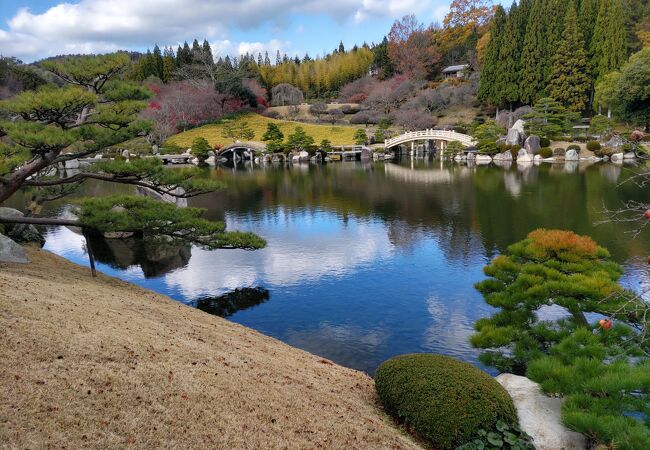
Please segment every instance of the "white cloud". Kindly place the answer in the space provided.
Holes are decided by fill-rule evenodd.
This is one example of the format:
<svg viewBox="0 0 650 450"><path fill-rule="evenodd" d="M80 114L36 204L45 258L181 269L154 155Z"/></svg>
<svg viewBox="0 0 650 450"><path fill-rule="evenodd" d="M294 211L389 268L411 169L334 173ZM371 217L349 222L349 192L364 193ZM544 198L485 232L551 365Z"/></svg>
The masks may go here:
<svg viewBox="0 0 650 450"><path fill-rule="evenodd" d="M441 23L442 23L446 15L449 13L450 9L450 5L448 4L444 4L439 6L438 6L433 9L433 14L432 14L434 21Z"/></svg>
<svg viewBox="0 0 650 450"><path fill-rule="evenodd" d="M405 13L418 12L429 2L414 0L331 0L324 2L317 0L238 0L215 0L208 2L197 0L80 0L75 3L60 3L41 13L33 13L27 8L20 8L0 32L0 53L17 56L27 60L50 55L75 52L83 53L112 51L118 48L143 48L154 44L169 45L194 37L226 42L234 48L273 48L275 39L266 43L252 42L231 43L233 31L253 31L265 25L270 25L284 31L292 14L315 15L325 15L341 22L355 18L360 21L373 17L397 17Z"/></svg>

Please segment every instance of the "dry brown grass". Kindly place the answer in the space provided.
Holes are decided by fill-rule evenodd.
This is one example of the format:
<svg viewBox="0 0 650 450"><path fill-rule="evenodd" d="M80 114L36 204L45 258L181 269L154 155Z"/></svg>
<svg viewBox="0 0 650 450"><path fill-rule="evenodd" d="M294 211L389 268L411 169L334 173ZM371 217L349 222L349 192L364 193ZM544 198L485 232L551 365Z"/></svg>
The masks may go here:
<svg viewBox="0 0 650 450"><path fill-rule="evenodd" d="M174 448L419 448L410 437L397 430L378 406L372 379L362 373L342 367L241 326L178 303L171 299L103 275L93 280L86 269L44 251L29 249L30 265L0 265L0 447L17 448Z"/></svg>

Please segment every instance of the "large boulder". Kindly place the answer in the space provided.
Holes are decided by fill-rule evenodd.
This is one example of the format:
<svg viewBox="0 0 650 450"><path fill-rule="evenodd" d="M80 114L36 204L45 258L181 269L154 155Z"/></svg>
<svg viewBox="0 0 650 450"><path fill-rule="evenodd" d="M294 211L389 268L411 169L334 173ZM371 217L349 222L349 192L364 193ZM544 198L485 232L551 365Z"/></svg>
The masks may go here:
<svg viewBox="0 0 650 450"><path fill-rule="evenodd" d="M512 129L516 130L519 132L520 136L525 136L525 121L521 119L520 119L515 122L511 128Z"/></svg>
<svg viewBox="0 0 650 450"><path fill-rule="evenodd" d="M526 149L523 148L519 150L517 157L517 162L519 163L532 162L533 160L533 155L526 150Z"/></svg>
<svg viewBox="0 0 650 450"><path fill-rule="evenodd" d="M616 135L614 135L609 141L604 144L604 147L615 150L620 150L625 143L625 141L620 136Z"/></svg>
<svg viewBox="0 0 650 450"><path fill-rule="evenodd" d="M8 237L16 242L27 243L37 243L42 247L45 243L45 239L35 226L27 224L2 224L5 232ZM0 217L6 217L15 218L24 217L24 214L16 209L4 207L0 207Z"/></svg>
<svg viewBox="0 0 650 450"><path fill-rule="evenodd" d="M517 129L511 128L508 132L506 139L506 145L514 146L515 145L521 145L522 140L522 136L521 134Z"/></svg>
<svg viewBox="0 0 650 450"><path fill-rule="evenodd" d="M524 147L528 152L534 155L538 154L541 148L539 136L535 136L534 135L530 136L525 140Z"/></svg>
<svg viewBox="0 0 650 450"><path fill-rule="evenodd" d="M562 399L549 397L543 394L538 384L525 377L508 374L501 374L495 378L509 393L515 405L521 429L530 435L537 450L581 450L587 448L584 436L568 429L561 424L561 417Z"/></svg>
<svg viewBox="0 0 650 450"><path fill-rule="evenodd" d="M0 234L0 262L5 263L19 263L24 264L29 262L27 257L23 248L11 239L4 235Z"/></svg>
<svg viewBox="0 0 650 450"><path fill-rule="evenodd" d="M621 161L624 159L624 155L621 151L620 153L615 153L611 155L611 161Z"/></svg>
<svg viewBox="0 0 650 450"><path fill-rule="evenodd" d="M504 151L504 152L494 155L493 160L496 161L512 161L513 159L512 152L508 151Z"/></svg>
<svg viewBox="0 0 650 450"><path fill-rule="evenodd" d="M571 149L569 150L567 150L565 154L565 161L579 161L579 159L580 159L578 154L575 150Z"/></svg>

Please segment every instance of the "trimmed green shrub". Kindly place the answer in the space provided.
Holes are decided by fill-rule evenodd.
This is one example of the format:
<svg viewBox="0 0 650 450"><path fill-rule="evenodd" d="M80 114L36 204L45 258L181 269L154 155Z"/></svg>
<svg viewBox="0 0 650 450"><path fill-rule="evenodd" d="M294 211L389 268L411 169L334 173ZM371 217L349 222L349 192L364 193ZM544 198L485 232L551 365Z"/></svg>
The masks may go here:
<svg viewBox="0 0 650 450"><path fill-rule="evenodd" d="M575 144L572 144L567 147L567 150L573 150L577 152L578 154L581 150L581 148L579 145Z"/></svg>
<svg viewBox="0 0 650 450"><path fill-rule="evenodd" d="M478 142L477 146L479 153L489 155L494 155L499 153L499 148L495 141L489 140L484 140Z"/></svg>
<svg viewBox="0 0 650 450"><path fill-rule="evenodd" d="M542 147L539 152L540 155L544 158L550 158L552 155L553 157L553 150L549 147Z"/></svg>
<svg viewBox="0 0 650 450"><path fill-rule="evenodd" d="M586 145L587 150L594 152L601 149L601 144L597 141L588 141Z"/></svg>
<svg viewBox="0 0 650 450"><path fill-rule="evenodd" d="M499 420L511 424L517 424L517 416L510 396L500 384L486 373L469 364L446 356L430 354L409 354L393 358L380 365L376 372L375 382L378 395L386 410L399 420L404 422L423 438L431 442L435 448L442 450L455 448L468 442L477 436L479 430L493 430Z"/></svg>
<svg viewBox="0 0 650 450"><path fill-rule="evenodd" d="M543 147L549 147L551 143L550 139L549 139L546 137L541 137L540 140L540 146Z"/></svg>

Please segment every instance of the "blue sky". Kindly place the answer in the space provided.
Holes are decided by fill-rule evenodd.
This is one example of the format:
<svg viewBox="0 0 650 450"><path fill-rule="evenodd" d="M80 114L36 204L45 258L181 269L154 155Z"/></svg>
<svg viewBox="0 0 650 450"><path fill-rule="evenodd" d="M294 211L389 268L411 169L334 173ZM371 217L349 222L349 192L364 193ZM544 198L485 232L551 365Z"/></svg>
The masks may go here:
<svg viewBox="0 0 650 450"><path fill-rule="evenodd" d="M109 52L119 49L144 50L154 44L176 46L186 40L208 38L216 54L236 54L247 51L269 51L273 56L278 49L291 55L308 53L314 56L329 52L342 40L346 46L381 40L395 19L409 13L415 13L422 22L442 21L451 0L295 0L67 0L0 0L0 55L15 56L28 62L44 57L65 53Z"/></svg>

